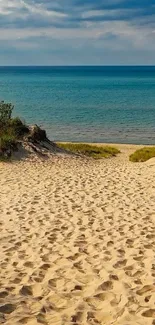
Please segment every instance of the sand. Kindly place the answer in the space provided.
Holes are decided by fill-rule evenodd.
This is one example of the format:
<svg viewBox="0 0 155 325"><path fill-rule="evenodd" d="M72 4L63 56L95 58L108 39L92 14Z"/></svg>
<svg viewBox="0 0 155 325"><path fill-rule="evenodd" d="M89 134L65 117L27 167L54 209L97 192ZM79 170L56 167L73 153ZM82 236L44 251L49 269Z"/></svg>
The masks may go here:
<svg viewBox="0 0 155 325"><path fill-rule="evenodd" d="M10 325L23 324L33 325L42 324L48 325L89 324L124 325L155 324L155 163L154 158L145 163L129 163L128 158L129 153L133 152L135 147L121 145L122 152L117 158L97 160L68 157L52 157L48 160L29 159L11 164L0 163L0 324Z"/></svg>

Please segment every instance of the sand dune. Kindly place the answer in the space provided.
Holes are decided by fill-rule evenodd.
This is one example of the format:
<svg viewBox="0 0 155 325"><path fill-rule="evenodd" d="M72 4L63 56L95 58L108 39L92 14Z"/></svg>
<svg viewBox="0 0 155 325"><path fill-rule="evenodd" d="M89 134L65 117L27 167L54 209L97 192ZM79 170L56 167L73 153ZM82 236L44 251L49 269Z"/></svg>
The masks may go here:
<svg viewBox="0 0 155 325"><path fill-rule="evenodd" d="M127 156L131 148L122 147L124 152L116 158L97 161L71 157L53 157L47 161L43 162L36 160L21 161L10 164L0 164L0 294L0 324L11 325L22 324L35 325L39 324L72 325L120 324L124 325L155 324L155 165L143 163L133 164L128 161Z"/></svg>

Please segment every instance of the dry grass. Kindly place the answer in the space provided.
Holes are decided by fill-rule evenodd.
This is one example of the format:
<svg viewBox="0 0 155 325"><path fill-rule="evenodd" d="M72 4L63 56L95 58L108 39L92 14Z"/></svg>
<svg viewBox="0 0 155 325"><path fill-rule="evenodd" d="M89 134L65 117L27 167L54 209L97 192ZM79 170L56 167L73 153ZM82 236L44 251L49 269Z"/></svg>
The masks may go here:
<svg viewBox="0 0 155 325"><path fill-rule="evenodd" d="M155 147L145 147L136 151L132 154L130 155L129 160L132 162L144 162L154 157L155 157Z"/></svg>
<svg viewBox="0 0 155 325"><path fill-rule="evenodd" d="M107 158L115 156L120 152L117 148L109 146L101 146L91 145L83 143L57 143L57 145L61 148L66 150L70 152L81 154L87 156L92 157L96 159L105 158Z"/></svg>

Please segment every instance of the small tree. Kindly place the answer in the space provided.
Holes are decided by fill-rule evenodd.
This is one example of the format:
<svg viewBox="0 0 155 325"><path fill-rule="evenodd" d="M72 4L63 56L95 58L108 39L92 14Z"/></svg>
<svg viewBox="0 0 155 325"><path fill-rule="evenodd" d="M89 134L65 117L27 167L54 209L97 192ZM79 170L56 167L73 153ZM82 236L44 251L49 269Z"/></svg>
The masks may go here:
<svg viewBox="0 0 155 325"><path fill-rule="evenodd" d="M0 124L2 125L7 123L11 118L12 112L14 108L14 106L10 103L6 103L3 101L1 101L0 104Z"/></svg>

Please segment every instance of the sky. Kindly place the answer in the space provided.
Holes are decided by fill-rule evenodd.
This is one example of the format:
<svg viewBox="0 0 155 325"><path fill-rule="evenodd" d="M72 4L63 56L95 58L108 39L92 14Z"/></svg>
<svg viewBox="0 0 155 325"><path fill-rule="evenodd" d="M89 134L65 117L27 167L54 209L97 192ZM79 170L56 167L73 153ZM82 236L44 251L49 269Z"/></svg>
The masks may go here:
<svg viewBox="0 0 155 325"><path fill-rule="evenodd" d="M155 65L155 0L0 0L0 65L149 65Z"/></svg>

